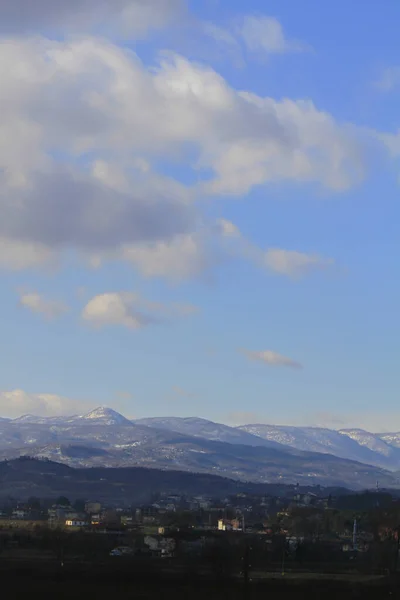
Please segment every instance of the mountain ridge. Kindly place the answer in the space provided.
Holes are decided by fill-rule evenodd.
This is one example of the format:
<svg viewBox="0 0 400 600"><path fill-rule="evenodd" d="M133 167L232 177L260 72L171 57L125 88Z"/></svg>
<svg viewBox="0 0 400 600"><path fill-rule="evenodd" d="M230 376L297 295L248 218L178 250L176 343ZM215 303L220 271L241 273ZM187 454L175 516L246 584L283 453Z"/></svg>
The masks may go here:
<svg viewBox="0 0 400 600"><path fill-rule="evenodd" d="M233 427L197 417L158 417L130 420L111 408L102 406L82 415L47 417L28 415L8 421L0 421L0 459L9 459L27 455L46 458L81 468L105 466L109 468L137 466L219 474L240 480L263 481L279 481L287 483L311 481L326 485L330 484L361 488L375 485L377 480L392 487L400 485L397 473L400 469L400 448L396 446L397 436L391 433L392 445L377 435L355 429L337 431L325 428L263 425L258 424Z"/></svg>

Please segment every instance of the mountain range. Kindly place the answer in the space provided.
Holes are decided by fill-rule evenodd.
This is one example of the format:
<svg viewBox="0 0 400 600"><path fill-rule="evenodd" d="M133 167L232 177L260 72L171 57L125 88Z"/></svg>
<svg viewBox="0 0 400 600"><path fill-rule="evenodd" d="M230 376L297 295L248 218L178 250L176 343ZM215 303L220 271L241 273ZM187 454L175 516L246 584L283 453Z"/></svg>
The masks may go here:
<svg viewBox="0 0 400 600"><path fill-rule="evenodd" d="M309 485L340 486L358 489L375 487L377 480L382 487L400 487L400 482L397 472L400 468L400 433L375 434L355 429L334 430L312 427L296 427L254 424L232 427L196 417L190 418L169 417L132 420L107 407L100 407L84 415L51 417L24 415L16 419L0 419L0 459L8 460L25 455L53 460L74 467L143 467L213 474L244 481Z"/></svg>

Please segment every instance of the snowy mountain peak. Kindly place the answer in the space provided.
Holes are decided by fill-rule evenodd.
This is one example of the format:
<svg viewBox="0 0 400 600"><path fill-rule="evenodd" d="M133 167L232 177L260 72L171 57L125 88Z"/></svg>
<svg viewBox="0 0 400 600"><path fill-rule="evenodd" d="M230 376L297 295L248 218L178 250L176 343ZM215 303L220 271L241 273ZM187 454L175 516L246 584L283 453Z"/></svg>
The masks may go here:
<svg viewBox="0 0 400 600"><path fill-rule="evenodd" d="M30 414L26 414L14 419L13 418L13 422L26 423L36 423L36 422L41 420L41 418L35 415Z"/></svg>
<svg viewBox="0 0 400 600"><path fill-rule="evenodd" d="M109 425L132 425L132 423L122 415L116 411L108 407L101 406L80 417L82 419L88 420L92 420L98 422Z"/></svg>

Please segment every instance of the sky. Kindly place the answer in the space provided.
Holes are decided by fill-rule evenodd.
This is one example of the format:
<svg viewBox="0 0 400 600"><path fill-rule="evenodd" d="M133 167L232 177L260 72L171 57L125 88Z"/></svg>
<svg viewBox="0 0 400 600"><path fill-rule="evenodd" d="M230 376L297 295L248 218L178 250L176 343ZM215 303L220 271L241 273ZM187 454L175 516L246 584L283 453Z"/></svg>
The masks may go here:
<svg viewBox="0 0 400 600"><path fill-rule="evenodd" d="M400 162L400 47L398 43L399 3L395 0L343 1L237 0L0 0L0 294L0 412L2 416L80 414L104 404L129 416L198 416L234 425L255 422L391 431L400 429L399 390L400 343L399 208Z"/></svg>

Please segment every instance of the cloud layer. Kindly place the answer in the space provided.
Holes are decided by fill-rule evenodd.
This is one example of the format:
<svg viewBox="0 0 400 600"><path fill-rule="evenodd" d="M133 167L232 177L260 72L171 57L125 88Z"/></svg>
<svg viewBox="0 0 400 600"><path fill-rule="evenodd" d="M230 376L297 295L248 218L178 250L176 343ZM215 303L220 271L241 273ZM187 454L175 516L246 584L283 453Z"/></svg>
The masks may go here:
<svg viewBox="0 0 400 600"><path fill-rule="evenodd" d="M48 261L67 248L83 254L114 255L128 260L145 275L161 275L182 251L201 272L210 259L200 248L199 237L206 226L197 200L205 195L246 195L253 187L276 181L316 182L335 190L346 189L363 177L362 152L352 129L338 123L327 113L320 111L309 101L277 100L234 89L214 70L173 54L161 56L157 67L150 70L131 52L102 39L92 38L58 41L36 38L9 38L0 45L0 73L3 82L0 97L4 117L0 126L0 265L18 268ZM177 163L196 176L197 183L188 187L156 170L160 160ZM188 270L183 258L178 269L183 276Z"/></svg>
<svg viewBox="0 0 400 600"><path fill-rule="evenodd" d="M150 29L156 29L166 26L184 10L185 5L183 0L37 0L33 2L29 0L1 0L1 12L0 33L34 33L46 31L67 32L87 32L93 30L111 34L119 33L131 37L143 37Z"/></svg>
<svg viewBox="0 0 400 600"><path fill-rule="evenodd" d="M43 416L55 416L62 415L83 414L92 408L93 405L80 400L72 399L53 394L39 393L29 393L19 389L9 391L0 391L0 416L15 418L25 414L31 414Z"/></svg>

